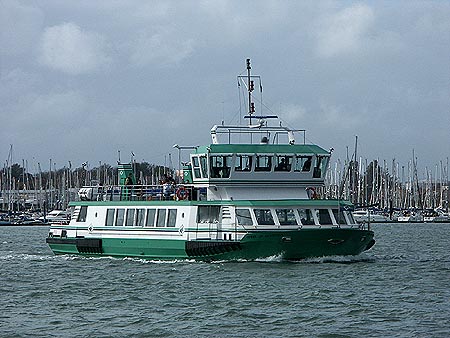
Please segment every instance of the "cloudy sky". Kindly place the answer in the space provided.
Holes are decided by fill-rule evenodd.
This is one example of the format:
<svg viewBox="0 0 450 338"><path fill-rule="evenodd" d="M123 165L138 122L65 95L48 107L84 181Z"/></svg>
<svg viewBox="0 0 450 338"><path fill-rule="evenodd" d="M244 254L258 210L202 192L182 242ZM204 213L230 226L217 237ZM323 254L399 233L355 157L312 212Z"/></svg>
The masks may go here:
<svg viewBox="0 0 450 338"><path fill-rule="evenodd" d="M101 162L115 164L120 150L122 160L129 160L133 151L136 159L161 164L178 156L172 144L195 145L210 143L210 126L223 120L227 123L237 122L240 107L236 76L245 71L245 58L252 58L253 73L263 76L265 113L277 113L288 126L307 130L307 140L327 148L335 147L334 160L346 158L347 147L352 154L356 135L359 139L357 154L367 159L396 160L406 166L414 148L420 168L432 168L450 155L450 2L446 1L186 1L140 1L124 0L98 1L44 0L30 1L0 0L0 100L0 157L2 164L6 162L11 143L15 162L27 160L31 171L38 161L46 171L51 158L58 169L71 163L76 167L89 160L91 168Z"/></svg>

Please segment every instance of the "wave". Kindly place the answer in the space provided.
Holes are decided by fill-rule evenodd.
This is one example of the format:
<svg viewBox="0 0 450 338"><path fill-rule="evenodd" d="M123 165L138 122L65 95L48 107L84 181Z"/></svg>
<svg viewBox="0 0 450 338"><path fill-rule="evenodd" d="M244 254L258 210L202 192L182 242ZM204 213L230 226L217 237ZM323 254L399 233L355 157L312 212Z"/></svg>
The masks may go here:
<svg viewBox="0 0 450 338"><path fill-rule="evenodd" d="M338 256L334 256L312 257L297 261L290 261L294 263L313 264L333 263L346 264L359 263L363 262L367 263L374 263L377 259L373 256L366 253L362 253L357 255Z"/></svg>

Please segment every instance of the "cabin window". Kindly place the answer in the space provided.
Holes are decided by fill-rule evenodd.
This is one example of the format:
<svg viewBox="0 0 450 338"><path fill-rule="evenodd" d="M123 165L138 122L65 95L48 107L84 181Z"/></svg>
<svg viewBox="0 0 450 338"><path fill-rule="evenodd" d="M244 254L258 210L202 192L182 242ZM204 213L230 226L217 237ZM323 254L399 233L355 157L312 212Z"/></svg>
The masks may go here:
<svg viewBox="0 0 450 338"><path fill-rule="evenodd" d="M126 215L126 220L125 225L128 226L133 226L135 211L135 209L128 209Z"/></svg>
<svg viewBox="0 0 450 338"><path fill-rule="evenodd" d="M136 209L136 225L141 227L144 226L145 220L145 209Z"/></svg>
<svg viewBox="0 0 450 338"><path fill-rule="evenodd" d="M235 161L235 171L250 171L252 167L252 156L250 155L237 155Z"/></svg>
<svg viewBox="0 0 450 338"><path fill-rule="evenodd" d="M308 172L311 170L312 156L297 156L295 157L294 166L294 171L299 172Z"/></svg>
<svg viewBox="0 0 450 338"><path fill-rule="evenodd" d="M238 222L239 225L243 225L244 226L249 225L253 225L253 220L252 222L251 214L249 209L236 209L236 215Z"/></svg>
<svg viewBox="0 0 450 338"><path fill-rule="evenodd" d="M295 214L293 209L276 209L276 212L280 225L297 225L297 220L296 222Z"/></svg>
<svg viewBox="0 0 450 338"><path fill-rule="evenodd" d="M116 212L116 220L115 225L118 226L123 226L124 222L125 209L117 209Z"/></svg>
<svg viewBox="0 0 450 338"><path fill-rule="evenodd" d="M318 211L319 223L322 225L328 225L333 224L332 221L330 214L328 209L318 209Z"/></svg>
<svg viewBox="0 0 450 338"><path fill-rule="evenodd" d="M207 160L206 156L200 156L200 161L202 177L204 178L208 178L208 173Z"/></svg>
<svg viewBox="0 0 450 338"><path fill-rule="evenodd" d="M157 214L157 219L156 226L159 227L163 227L165 226L166 210L167 209L158 209Z"/></svg>
<svg viewBox="0 0 450 338"><path fill-rule="evenodd" d="M275 225L274 220L272 215L270 209L254 209L255 216L258 224L261 225Z"/></svg>
<svg viewBox="0 0 450 338"><path fill-rule="evenodd" d="M300 219L301 223L304 225L314 225L314 219L312 213L310 209L297 209Z"/></svg>
<svg viewBox="0 0 450 338"><path fill-rule="evenodd" d="M193 156L192 159L194 175L195 178L201 178L200 167L200 165L199 160L197 156Z"/></svg>
<svg viewBox="0 0 450 338"><path fill-rule="evenodd" d="M167 223L167 227L175 227L176 223L177 210L175 209L169 209Z"/></svg>
<svg viewBox="0 0 450 338"><path fill-rule="evenodd" d="M334 209L332 209L333 214L338 225L339 224L346 224L346 221L344 213L342 210Z"/></svg>
<svg viewBox="0 0 450 338"><path fill-rule="evenodd" d="M146 222L146 226L152 227L154 226L156 210L154 209L148 209L147 212Z"/></svg>
<svg viewBox="0 0 450 338"><path fill-rule="evenodd" d="M345 211L345 213L347 216L347 218L349 222L349 224L354 224L356 223L353 217L353 216L352 212L348 211Z"/></svg>
<svg viewBox="0 0 450 338"><path fill-rule="evenodd" d="M258 155L256 156L255 171L271 171L272 161L272 156L264 155Z"/></svg>
<svg viewBox="0 0 450 338"><path fill-rule="evenodd" d="M114 219L115 209L107 209L106 218L105 226L113 226L114 224Z"/></svg>
<svg viewBox="0 0 450 338"><path fill-rule="evenodd" d="M288 172L291 170L292 164L292 156L277 156L276 155L275 171Z"/></svg>
<svg viewBox="0 0 450 338"><path fill-rule="evenodd" d="M86 222L87 212L87 208L89 207L85 206L82 206L80 209L80 211L77 218L77 222Z"/></svg>
<svg viewBox="0 0 450 338"><path fill-rule="evenodd" d="M219 222L220 212L220 206L200 206L198 207L197 216L197 222L200 223L217 223Z"/></svg>
<svg viewBox="0 0 450 338"><path fill-rule="evenodd" d="M227 155L228 156L210 156L211 178L227 178L230 176L231 160L232 157Z"/></svg>

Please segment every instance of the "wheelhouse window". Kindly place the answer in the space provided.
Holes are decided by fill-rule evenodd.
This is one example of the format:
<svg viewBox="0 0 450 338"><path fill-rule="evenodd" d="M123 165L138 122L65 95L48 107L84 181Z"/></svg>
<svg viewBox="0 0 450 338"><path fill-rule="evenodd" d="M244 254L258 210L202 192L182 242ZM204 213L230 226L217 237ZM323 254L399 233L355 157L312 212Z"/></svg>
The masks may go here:
<svg viewBox="0 0 450 338"><path fill-rule="evenodd" d="M192 165L195 179L196 178L201 178L200 164L198 156L193 156L192 159Z"/></svg>
<svg viewBox="0 0 450 338"><path fill-rule="evenodd" d="M313 215L310 209L297 209L300 219L301 223L304 225L315 225Z"/></svg>
<svg viewBox="0 0 450 338"><path fill-rule="evenodd" d="M255 167L255 171L271 171L272 161L272 156L266 155L257 155L256 158Z"/></svg>
<svg viewBox="0 0 450 338"><path fill-rule="evenodd" d="M333 224L330 214L328 209L318 209L318 213L319 223L322 225L329 225Z"/></svg>
<svg viewBox="0 0 450 338"><path fill-rule="evenodd" d="M115 209L107 209L106 218L105 226L113 226L114 224L114 219Z"/></svg>
<svg viewBox="0 0 450 338"><path fill-rule="evenodd" d="M224 155L226 156L210 156L211 178L228 178L230 175L231 164L231 160L232 156L228 155Z"/></svg>
<svg viewBox="0 0 450 338"><path fill-rule="evenodd" d="M273 217L271 212L270 209L254 209L255 216L258 224L261 225L275 225Z"/></svg>
<svg viewBox="0 0 450 338"><path fill-rule="evenodd" d="M167 227L175 227L176 223L177 210L175 209L170 209L168 210Z"/></svg>
<svg viewBox="0 0 450 338"><path fill-rule="evenodd" d="M208 178L208 172L207 161L207 157L205 156L200 156L200 162L202 177L204 178Z"/></svg>
<svg viewBox="0 0 450 338"><path fill-rule="evenodd" d="M82 206L80 209L80 211L77 218L77 222L86 222L87 212L87 208L89 207L85 206Z"/></svg>
<svg viewBox="0 0 450 338"><path fill-rule="evenodd" d="M220 206L200 206L198 207L197 216L197 222L200 223L217 223L219 222L220 212Z"/></svg>
<svg viewBox="0 0 450 338"><path fill-rule="evenodd" d="M297 156L295 157L294 166L294 171L297 172L308 172L311 170L312 156Z"/></svg>
<svg viewBox="0 0 450 338"><path fill-rule="evenodd" d="M239 225L244 225L242 226L251 225L249 226L253 225L253 221L251 217L251 214L249 209L236 209L236 215L238 222Z"/></svg>
<svg viewBox="0 0 450 338"><path fill-rule="evenodd" d="M155 223L155 219L156 211L155 209L148 209L147 211L146 222L146 226L151 227L153 227Z"/></svg>
<svg viewBox="0 0 450 338"><path fill-rule="evenodd" d="M117 209L116 212L116 218L115 225L118 226L123 226L124 224L125 209Z"/></svg>
<svg viewBox="0 0 450 338"><path fill-rule="evenodd" d="M316 163L313 173L313 178L321 178L323 174L326 170L328 164L329 158L328 156L317 156Z"/></svg>
<svg viewBox="0 0 450 338"><path fill-rule="evenodd" d="M156 226L159 227L163 227L165 226L166 216L166 209L158 209L157 214L157 219Z"/></svg>
<svg viewBox="0 0 450 338"><path fill-rule="evenodd" d="M291 170L292 164L292 156L277 156L275 157L276 161L274 171L288 172Z"/></svg>
<svg viewBox="0 0 450 338"><path fill-rule="evenodd" d="M295 217L295 214L293 209L276 209L276 212L280 225L297 225L297 221Z"/></svg>
<svg viewBox="0 0 450 338"><path fill-rule="evenodd" d="M250 171L252 167L252 156L250 155L237 155L235 159L235 171Z"/></svg>

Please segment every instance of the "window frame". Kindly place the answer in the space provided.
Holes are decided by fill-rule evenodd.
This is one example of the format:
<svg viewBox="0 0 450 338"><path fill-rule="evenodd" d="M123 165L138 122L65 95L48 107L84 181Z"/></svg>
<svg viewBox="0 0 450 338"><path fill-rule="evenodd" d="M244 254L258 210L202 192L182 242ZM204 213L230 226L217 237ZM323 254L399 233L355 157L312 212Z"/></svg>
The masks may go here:
<svg viewBox="0 0 450 338"><path fill-rule="evenodd" d="M116 211L116 213L114 225L117 226L124 226L125 222L125 208L117 208ZM120 225L118 221L121 219L122 221Z"/></svg>
<svg viewBox="0 0 450 338"><path fill-rule="evenodd" d="M167 209L165 208L159 208L157 209L156 222L156 227L166 227L167 211Z"/></svg>
<svg viewBox="0 0 450 338"><path fill-rule="evenodd" d="M144 223L146 227L155 227L156 213L157 208L150 208L146 209L145 221ZM152 221L150 225L149 223L149 217L152 217Z"/></svg>
<svg viewBox="0 0 450 338"><path fill-rule="evenodd" d="M299 216L299 220L301 224L301 225L306 226L317 225L317 222L314 215L314 209L308 208L301 208L297 207L296 210ZM304 210L306 213L305 217L306 216L307 216L306 220L308 220L308 223L304 222L303 221L302 215L299 210ZM309 220L307 219L308 217L309 215Z"/></svg>
<svg viewBox="0 0 450 338"><path fill-rule="evenodd" d="M87 216L88 206L81 206L77 218L77 222L83 223L86 222L87 218Z"/></svg>
<svg viewBox="0 0 450 338"><path fill-rule="evenodd" d="M235 156L234 171L239 172L248 172L252 171L253 159L253 155L241 154ZM245 158L246 159L246 163L243 162ZM245 166L244 168L244 164L245 164Z"/></svg>
<svg viewBox="0 0 450 338"><path fill-rule="evenodd" d="M273 156L271 153L270 155L266 154L257 154L255 157L255 166L254 171L257 172L270 172L272 171L273 163ZM266 165L262 166L261 163L261 159L265 159L264 164Z"/></svg>
<svg viewBox="0 0 450 338"><path fill-rule="evenodd" d="M255 216L255 219L258 225L263 226L275 226L275 218L270 208L256 208L252 210ZM270 215L271 221L266 219L266 215ZM260 220L264 221L264 223L260 222ZM264 212L264 214L259 213L261 212ZM264 217L260 217L263 215L264 215ZM268 214L267 212L268 210Z"/></svg>
<svg viewBox="0 0 450 338"><path fill-rule="evenodd" d="M115 216L116 212L114 211L117 209L113 208L107 208L105 220L105 226L114 226L115 222ZM108 221L111 217L111 213L112 211L112 216L111 223L108 223Z"/></svg>
<svg viewBox="0 0 450 338"><path fill-rule="evenodd" d="M235 211L236 219L238 224L242 226L254 226L254 218L253 220L251 209L247 208L236 208ZM247 211L249 217L243 215L239 215L239 211L240 213L242 211ZM250 223L248 224L243 222L242 224L241 221L241 217L246 220L249 220Z"/></svg>
<svg viewBox="0 0 450 338"><path fill-rule="evenodd" d="M298 221L295 213L295 209L293 208L276 208L275 211L276 217L277 215L278 222L280 226L299 226ZM291 212L290 216L292 216L291 221L290 223L286 223L286 222L284 219L289 219L288 214L289 210ZM280 216L280 212L285 212L285 215L281 215L281 217ZM291 223L293 219L294 223ZM282 218L282 217L283 217L283 221Z"/></svg>

